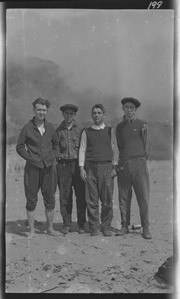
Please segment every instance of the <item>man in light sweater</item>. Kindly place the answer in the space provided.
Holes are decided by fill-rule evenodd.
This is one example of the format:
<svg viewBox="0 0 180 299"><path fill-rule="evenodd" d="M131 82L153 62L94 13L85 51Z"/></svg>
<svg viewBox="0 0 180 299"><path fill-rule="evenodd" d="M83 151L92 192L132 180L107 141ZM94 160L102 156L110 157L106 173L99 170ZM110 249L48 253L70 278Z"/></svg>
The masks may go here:
<svg viewBox="0 0 180 299"><path fill-rule="evenodd" d="M80 175L85 182L86 198L88 218L89 221L90 235L93 236L99 235L99 198L102 204L101 213L101 226L104 236L111 236L112 234L110 230L113 214L113 206L112 202L114 185L114 178L116 175L116 169L118 162L118 152L114 130L104 124L105 110L102 104L97 104L92 107L92 117L94 124L90 127L84 130L81 137L79 156Z"/></svg>
<svg viewBox="0 0 180 299"><path fill-rule="evenodd" d="M145 122L135 117L136 111L141 104L138 100L132 97L126 97L121 100L124 116L122 121L116 126L116 134L119 151L118 183L119 189L119 201L122 229L115 235L120 236L129 233L130 217L130 209L132 194L132 188L134 189L139 207L140 213L141 225L143 228L143 237L146 239L152 239L151 235L149 231L149 215L148 211L150 186L149 179L149 175L146 161L149 155L148 132L148 128Z"/></svg>

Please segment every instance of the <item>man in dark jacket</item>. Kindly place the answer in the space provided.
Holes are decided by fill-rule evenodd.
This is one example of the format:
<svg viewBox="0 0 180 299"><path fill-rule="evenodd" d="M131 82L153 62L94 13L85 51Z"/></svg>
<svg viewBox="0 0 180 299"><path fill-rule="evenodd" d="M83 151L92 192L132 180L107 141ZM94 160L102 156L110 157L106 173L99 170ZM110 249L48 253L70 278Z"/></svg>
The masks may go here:
<svg viewBox="0 0 180 299"><path fill-rule="evenodd" d="M128 226L130 225L130 209L132 194L132 186L135 192L140 211L141 225L143 228L143 237L146 239L151 239L151 235L149 231L149 214L148 210L149 202L149 194L150 190L149 175L146 160L149 154L148 133L148 128L145 122L135 117L136 111L141 104L138 100L132 97L126 97L121 100L124 116L122 121L116 126L116 134L119 151L118 183L119 189L119 202L120 208L122 229L115 235L122 236L129 232Z"/></svg>
<svg viewBox="0 0 180 299"><path fill-rule="evenodd" d="M47 222L47 233L54 236L58 235L59 233L53 229L53 221L55 202L55 193L57 184L54 161L58 156L58 141L56 132L52 124L46 121L46 115L50 104L48 100L42 98L38 98L33 103L33 110L35 115L22 129L18 139L16 149L18 154L26 161L24 173L24 188L27 201L26 206L28 222L30 230L29 238L34 237L35 229L34 230L35 209L37 204L38 192L40 188L43 196L43 197Z"/></svg>
<svg viewBox="0 0 180 299"><path fill-rule="evenodd" d="M78 163L78 155L80 139L81 134L83 129L82 125L75 121L76 112L78 111L78 106L71 104L67 104L60 107L64 119L56 130L58 138L59 144L59 153L60 157L58 160L57 170L59 191L60 209L63 220L64 226L61 231L63 234L67 234L71 228L72 217L73 199L73 189L76 197L77 219L78 226L78 231L80 234L85 232L86 213L85 190L85 183L81 180L80 173Z"/></svg>

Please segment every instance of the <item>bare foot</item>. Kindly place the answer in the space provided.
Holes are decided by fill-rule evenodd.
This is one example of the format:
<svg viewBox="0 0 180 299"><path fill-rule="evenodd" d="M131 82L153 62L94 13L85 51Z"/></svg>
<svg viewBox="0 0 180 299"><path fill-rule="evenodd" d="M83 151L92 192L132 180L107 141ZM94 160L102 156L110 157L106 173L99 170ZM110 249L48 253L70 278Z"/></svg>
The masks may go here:
<svg viewBox="0 0 180 299"><path fill-rule="evenodd" d="M50 229L47 229L47 234L53 236L59 236L60 234L60 232L56 231L55 230L51 228L52 229L48 228Z"/></svg>
<svg viewBox="0 0 180 299"><path fill-rule="evenodd" d="M30 231L28 235L28 239L32 239L35 235L35 231L33 230L34 231Z"/></svg>

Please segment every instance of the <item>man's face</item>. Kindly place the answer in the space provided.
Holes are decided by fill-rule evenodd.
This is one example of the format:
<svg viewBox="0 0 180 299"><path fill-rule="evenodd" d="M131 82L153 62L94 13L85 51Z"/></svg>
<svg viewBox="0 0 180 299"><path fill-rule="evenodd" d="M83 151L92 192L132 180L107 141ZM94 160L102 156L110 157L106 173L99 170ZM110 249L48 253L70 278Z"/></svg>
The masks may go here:
<svg viewBox="0 0 180 299"><path fill-rule="evenodd" d="M73 110L69 109L70 110L66 110L62 112L62 114L64 118L66 124L69 125L71 124L74 119L76 114Z"/></svg>
<svg viewBox="0 0 180 299"><path fill-rule="evenodd" d="M101 109L99 108L94 108L92 111L92 117L95 124L96 125L101 125L104 121L105 115Z"/></svg>
<svg viewBox="0 0 180 299"><path fill-rule="evenodd" d="M36 120L41 121L43 121L45 119L47 112L48 109L47 109L46 105L38 104L37 103L34 109L33 109L35 116Z"/></svg>
<svg viewBox="0 0 180 299"><path fill-rule="evenodd" d="M137 110L136 106L132 103L130 102L128 102L123 105L123 110L127 119L133 119L135 115L136 110Z"/></svg>

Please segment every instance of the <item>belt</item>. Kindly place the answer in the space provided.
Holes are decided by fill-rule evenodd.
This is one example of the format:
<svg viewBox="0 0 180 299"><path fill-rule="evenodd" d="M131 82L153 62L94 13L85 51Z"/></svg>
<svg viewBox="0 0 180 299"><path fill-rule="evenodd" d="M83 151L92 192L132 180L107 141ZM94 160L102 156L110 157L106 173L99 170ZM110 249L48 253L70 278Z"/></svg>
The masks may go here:
<svg viewBox="0 0 180 299"><path fill-rule="evenodd" d="M120 157L119 160L127 161L128 160L132 160L143 159L146 157L144 156L130 156L128 157Z"/></svg>
<svg viewBox="0 0 180 299"><path fill-rule="evenodd" d="M59 159L58 162L58 164L70 164L72 162L76 162L79 160L77 159Z"/></svg>
<svg viewBox="0 0 180 299"><path fill-rule="evenodd" d="M112 161L93 161L88 160L86 161L92 163L103 164L112 163Z"/></svg>

